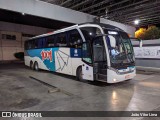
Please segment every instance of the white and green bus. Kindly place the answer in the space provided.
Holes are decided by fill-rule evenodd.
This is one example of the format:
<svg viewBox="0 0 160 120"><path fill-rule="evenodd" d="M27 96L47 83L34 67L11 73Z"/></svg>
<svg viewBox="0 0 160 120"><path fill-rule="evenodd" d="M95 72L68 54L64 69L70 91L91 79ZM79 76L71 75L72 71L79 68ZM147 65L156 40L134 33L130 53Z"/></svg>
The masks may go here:
<svg viewBox="0 0 160 120"><path fill-rule="evenodd" d="M76 76L80 80L101 81L109 83L113 83L120 82L125 80L132 79L136 75L134 54L132 45L128 34L119 28L109 25L105 24L89 23L84 24L76 25L59 30L45 34L34 37L30 39L25 42L25 65L30 66L31 69L37 70L42 69L59 73Z"/></svg>

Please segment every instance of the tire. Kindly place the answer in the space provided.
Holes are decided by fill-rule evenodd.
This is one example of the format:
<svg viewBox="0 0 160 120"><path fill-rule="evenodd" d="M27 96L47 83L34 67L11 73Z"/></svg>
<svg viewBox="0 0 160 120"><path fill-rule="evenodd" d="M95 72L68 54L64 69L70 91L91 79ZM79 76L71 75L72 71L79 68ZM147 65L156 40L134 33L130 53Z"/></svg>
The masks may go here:
<svg viewBox="0 0 160 120"><path fill-rule="evenodd" d="M30 63L30 68L33 69L34 69L34 66L32 60Z"/></svg>
<svg viewBox="0 0 160 120"><path fill-rule="evenodd" d="M35 62L34 65L34 70L39 71L39 67L38 62Z"/></svg>
<svg viewBox="0 0 160 120"><path fill-rule="evenodd" d="M76 74L77 80L82 81L83 80L82 77L82 67L78 67Z"/></svg>

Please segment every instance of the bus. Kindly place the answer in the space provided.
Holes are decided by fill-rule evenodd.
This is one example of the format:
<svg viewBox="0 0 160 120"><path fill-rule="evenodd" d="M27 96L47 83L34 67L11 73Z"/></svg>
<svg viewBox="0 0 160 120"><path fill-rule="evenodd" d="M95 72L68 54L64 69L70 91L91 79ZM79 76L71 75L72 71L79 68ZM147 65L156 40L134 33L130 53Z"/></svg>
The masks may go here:
<svg viewBox="0 0 160 120"><path fill-rule="evenodd" d="M130 40L129 35L119 28L108 24L94 23L86 23L84 24L80 24L69 27L45 34L37 36L25 41L24 51L25 65L29 66L32 69L37 70L41 69L50 71L69 75L76 76L78 80L100 81L110 83L115 83L127 80L134 78L136 74L134 53L133 51L133 47Z"/></svg>

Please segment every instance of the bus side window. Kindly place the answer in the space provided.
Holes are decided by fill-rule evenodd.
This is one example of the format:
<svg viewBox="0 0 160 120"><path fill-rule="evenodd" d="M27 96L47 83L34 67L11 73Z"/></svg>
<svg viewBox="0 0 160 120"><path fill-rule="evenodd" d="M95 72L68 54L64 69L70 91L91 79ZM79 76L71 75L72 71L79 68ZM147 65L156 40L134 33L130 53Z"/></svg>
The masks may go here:
<svg viewBox="0 0 160 120"><path fill-rule="evenodd" d="M55 39L53 35L48 37L47 38L47 47L54 47L56 45L54 43L56 42L54 41Z"/></svg>
<svg viewBox="0 0 160 120"><path fill-rule="evenodd" d="M82 39L78 31L78 30L75 29L75 30L70 31L69 36L69 46L72 47L77 48L81 48L82 44Z"/></svg>
<svg viewBox="0 0 160 120"><path fill-rule="evenodd" d="M83 61L84 61L88 63L92 63L92 58L90 45L87 41L87 44L86 42L82 44L82 57Z"/></svg>
<svg viewBox="0 0 160 120"><path fill-rule="evenodd" d="M33 48L38 48L38 39L34 39L36 40L33 40Z"/></svg>
<svg viewBox="0 0 160 120"><path fill-rule="evenodd" d="M31 41L28 41L28 46L27 44L29 50L30 48L31 50Z"/></svg>
<svg viewBox="0 0 160 120"><path fill-rule="evenodd" d="M28 49L34 49L35 47L35 40L32 40L28 41Z"/></svg>
<svg viewBox="0 0 160 120"><path fill-rule="evenodd" d="M43 44L42 48L47 47L47 38L45 37L43 38L42 39L42 46Z"/></svg>
<svg viewBox="0 0 160 120"><path fill-rule="evenodd" d="M39 38L38 40L37 38L38 46L37 48L43 48L43 38Z"/></svg>
<svg viewBox="0 0 160 120"><path fill-rule="evenodd" d="M66 39L67 41L66 36L67 38L66 33L61 33L57 35L56 42L56 46L63 47L63 46L67 46L67 42Z"/></svg>

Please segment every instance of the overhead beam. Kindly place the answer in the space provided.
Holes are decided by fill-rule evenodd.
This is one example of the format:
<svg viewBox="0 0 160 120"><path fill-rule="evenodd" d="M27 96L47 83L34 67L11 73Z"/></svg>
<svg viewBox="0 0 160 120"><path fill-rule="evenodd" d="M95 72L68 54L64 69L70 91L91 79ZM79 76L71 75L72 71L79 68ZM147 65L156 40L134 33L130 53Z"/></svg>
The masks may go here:
<svg viewBox="0 0 160 120"><path fill-rule="evenodd" d="M113 18L113 20L123 20L121 21L125 20L123 21L129 21L134 19L138 19L143 20L145 18L152 17L158 15L159 15L160 9L158 10L156 10L156 12L152 10L152 11L141 14L134 16L135 15L131 16L128 16L130 17L126 16L122 17ZM111 17L111 19L112 19L112 18Z"/></svg>
<svg viewBox="0 0 160 120"><path fill-rule="evenodd" d="M91 14L102 10L108 8L112 7L116 5L124 3L129 1L131 0L123 0L123 1L112 4L108 6L103 7L99 9L91 11L92 12L88 12Z"/></svg>
<svg viewBox="0 0 160 120"><path fill-rule="evenodd" d="M159 24L160 22L160 20L158 19L153 21L147 22L145 22L138 25L139 26L154 25Z"/></svg>
<svg viewBox="0 0 160 120"><path fill-rule="evenodd" d="M120 7L116 9L109 11L109 13L117 12L118 10L118 13L123 11L120 11L120 10L130 7L141 4L150 0L141 0L143 1L136 2L122 7ZM102 14L98 14L96 15L100 16L104 15L103 17L105 17L105 15L103 14L105 13L100 13ZM135 7L138 8L138 6ZM141 7L140 5L139 7ZM105 9L104 7L103 9ZM131 9L133 9L132 7ZM124 11L125 11L125 10L124 9Z"/></svg>
<svg viewBox="0 0 160 120"><path fill-rule="evenodd" d="M160 23L160 17L158 16L156 17L155 17L151 19L147 19L140 22L140 24L152 22L154 22L158 20ZM125 22L128 23L133 23L135 21L128 21L130 22Z"/></svg>
<svg viewBox="0 0 160 120"><path fill-rule="evenodd" d="M105 0L103 1L98 3L88 7L81 10L79 11L83 12L93 8L101 5L106 3L110 1L111 0Z"/></svg>
<svg viewBox="0 0 160 120"><path fill-rule="evenodd" d="M30 15L36 16L44 18L46 18L54 20L63 21L71 23L76 23L74 24L81 23L90 22L94 22L96 16L91 15L84 13L76 11L62 7L52 4L40 1L32 0L14 0L14 2L10 0L0 0L0 9L2 9L16 12L20 13L24 13ZM135 28L128 25L125 25L117 22L111 21L104 19L100 19L101 22L112 25L116 26L122 29L124 29L124 31L130 34L134 35L134 32ZM52 23L55 24L57 23ZM8 4L9 3L11 4Z"/></svg>
<svg viewBox="0 0 160 120"><path fill-rule="evenodd" d="M160 12L159 14L154 14L149 16L143 17L142 17L138 20L143 21L149 19L154 19L156 16L156 18L160 16ZM136 19L132 19L128 20L125 20L125 22L135 21L134 20Z"/></svg>
<svg viewBox="0 0 160 120"><path fill-rule="evenodd" d="M91 0L86 0L82 2L80 2L80 3L75 5L69 8L74 9L75 9L75 8L85 4L90 1L93 1Z"/></svg>
<svg viewBox="0 0 160 120"><path fill-rule="evenodd" d="M66 1L60 4L62 6L72 1L73 0L66 0Z"/></svg>
<svg viewBox="0 0 160 120"><path fill-rule="evenodd" d="M155 2L157 3L145 4L147 5L143 6L143 9L142 8L141 6L141 8L137 7L133 9L133 8L128 9L120 12L123 13L121 15L122 17L127 15L128 16L135 16L140 14L144 12L146 13L148 9L148 11L150 11L157 8L158 10L160 2ZM110 13L108 16L111 18L113 18L117 15L119 14L117 13ZM140 9L142 9L142 10L138 11Z"/></svg>
<svg viewBox="0 0 160 120"><path fill-rule="evenodd" d="M51 19L61 21L70 22L68 23L73 23L78 24L76 23L93 22L95 17L96 16L94 16L87 14L76 11L62 7L53 4L47 3L45 3L41 1L31 0L13 0L15 1L7 0L0 0L0 9L2 9L16 12L23 13L35 16Z"/></svg>
<svg viewBox="0 0 160 120"><path fill-rule="evenodd" d="M136 10L132 12L124 14L121 14L121 18L122 17L128 16L126 17L134 16L138 16L136 17L141 16L144 14L149 12L150 13L155 12L155 10L160 10L158 9L159 7L160 6L156 6L152 8L153 7L151 7L147 9L144 9L140 11L136 11ZM109 18L111 18L111 19L115 17L116 16L110 16L109 14Z"/></svg>
<svg viewBox="0 0 160 120"><path fill-rule="evenodd" d="M116 9L110 11L108 12L112 12L123 9L133 6L141 4L145 2L149 1L151 0L141 0L143 1L136 2L123 7L120 7ZM143 7L141 6L135 6L138 7Z"/></svg>

